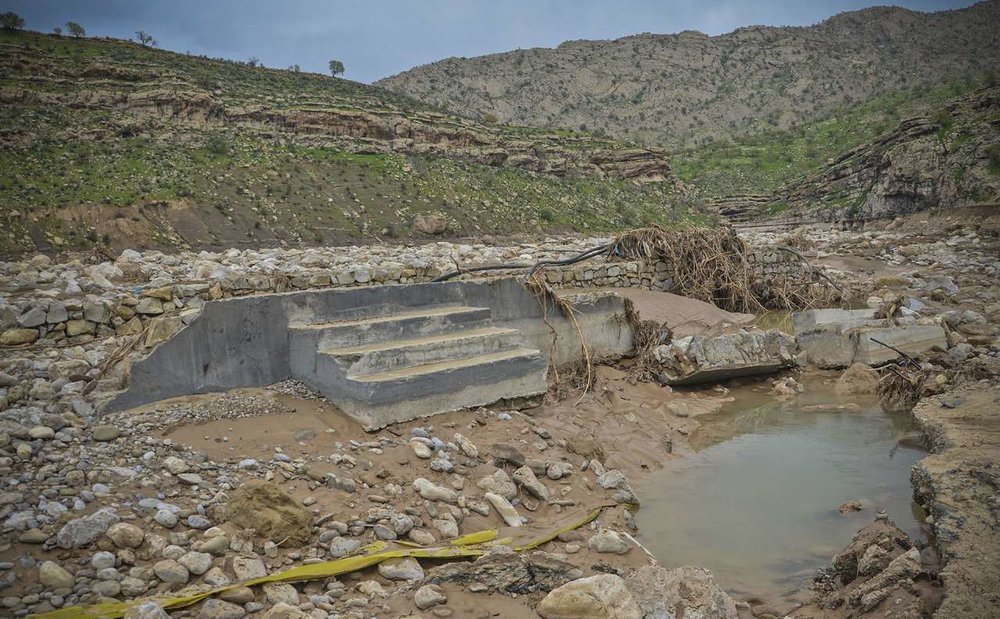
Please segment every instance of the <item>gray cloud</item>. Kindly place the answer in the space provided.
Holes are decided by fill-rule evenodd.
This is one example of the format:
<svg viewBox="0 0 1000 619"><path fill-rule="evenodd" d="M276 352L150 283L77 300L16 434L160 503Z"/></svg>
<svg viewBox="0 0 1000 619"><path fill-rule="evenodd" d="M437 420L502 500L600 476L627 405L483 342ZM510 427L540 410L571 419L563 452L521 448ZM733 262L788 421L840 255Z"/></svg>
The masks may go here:
<svg viewBox="0 0 1000 619"><path fill-rule="evenodd" d="M615 38L642 32L669 33L690 29L718 35L746 25L811 25L839 12L876 5L862 0L832 0L818 3L798 0L673 0L667 1L645 0L363 0L179 0L165 1L103 0L2 0L0 11L12 10L24 16L30 29L47 31L70 20L81 23L91 36L132 37L139 28L154 34L163 49L243 60L255 55L268 66L282 68L298 63L304 70L324 72L329 58L341 59L347 67L346 77L366 83L420 65L456 55L469 57L527 47L553 47L566 40ZM906 0L895 3L914 10L929 11L958 8L972 4L968 1L942 0Z"/></svg>

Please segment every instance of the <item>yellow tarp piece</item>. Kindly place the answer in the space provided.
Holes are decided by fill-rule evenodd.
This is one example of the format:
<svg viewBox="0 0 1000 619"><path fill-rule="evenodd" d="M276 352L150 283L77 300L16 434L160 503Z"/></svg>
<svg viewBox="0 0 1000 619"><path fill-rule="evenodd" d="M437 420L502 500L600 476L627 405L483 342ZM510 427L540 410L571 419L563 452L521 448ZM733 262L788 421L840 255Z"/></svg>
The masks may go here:
<svg viewBox="0 0 1000 619"><path fill-rule="evenodd" d="M390 545L385 542L375 542L365 547L365 554L330 561L299 566L267 576L196 592L186 593L182 590L177 597L153 597L127 601L119 601L83 606L73 606L38 615L30 616L39 619L117 619L123 617L130 608L148 601L154 602L164 609L176 609L191 605L229 590L273 582L297 582L321 579L341 575L370 567L388 559L405 557L442 559L478 557L486 553L494 543L511 543L511 538L498 539L498 530L490 529L465 535L450 541L447 546L433 547L406 547L387 550ZM534 549L554 539L560 534L574 530L591 522L609 505L603 505L592 510L580 520L546 533L540 537L514 547L516 553Z"/></svg>

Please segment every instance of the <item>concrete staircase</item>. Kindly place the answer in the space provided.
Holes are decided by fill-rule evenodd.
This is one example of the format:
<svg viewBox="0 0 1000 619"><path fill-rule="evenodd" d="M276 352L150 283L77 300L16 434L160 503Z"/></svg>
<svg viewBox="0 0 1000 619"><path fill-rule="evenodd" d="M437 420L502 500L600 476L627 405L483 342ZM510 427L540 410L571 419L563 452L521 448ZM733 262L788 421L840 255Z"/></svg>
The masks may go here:
<svg viewBox="0 0 1000 619"><path fill-rule="evenodd" d="M490 308L444 304L415 307L379 306L342 310L327 318L292 321L289 327L292 372L370 430L400 421L458 409L543 395L547 388L547 357L538 350L524 345L521 333L515 328L495 326Z"/></svg>

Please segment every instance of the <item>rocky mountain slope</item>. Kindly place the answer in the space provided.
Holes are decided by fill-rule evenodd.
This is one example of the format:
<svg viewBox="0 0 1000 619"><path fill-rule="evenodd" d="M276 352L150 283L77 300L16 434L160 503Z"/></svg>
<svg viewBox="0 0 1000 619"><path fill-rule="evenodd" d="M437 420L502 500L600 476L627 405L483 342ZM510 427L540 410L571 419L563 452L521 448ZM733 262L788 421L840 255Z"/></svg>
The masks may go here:
<svg viewBox="0 0 1000 619"><path fill-rule="evenodd" d="M556 229L597 230L677 218L675 180L664 152L579 133L484 124L449 114L374 87L314 74L276 70L155 50L119 40L74 39L24 32L0 32L0 165L6 171L0 179L0 251L89 246L99 242L118 247L255 245L283 243L327 243L386 236L483 234Z"/></svg>
<svg viewBox="0 0 1000 619"><path fill-rule="evenodd" d="M847 151L818 170L799 179L776 192L758 214L790 214L828 219L878 218L933 208L1000 203L1000 84L992 84L919 115L904 119L894 128L857 147Z"/></svg>
<svg viewBox="0 0 1000 619"><path fill-rule="evenodd" d="M1000 0L988 0L965 9L935 13L921 13L893 7L881 7L840 14L811 27L746 27L715 38L689 31L671 35L643 34L610 41L569 41L554 49L534 48L468 59L454 58L415 68L376 83L383 87L472 116L541 127L584 128L660 146L688 147L764 129L786 128L821 117L879 95L981 74L1000 67L1000 42L995 31L1000 19Z"/></svg>

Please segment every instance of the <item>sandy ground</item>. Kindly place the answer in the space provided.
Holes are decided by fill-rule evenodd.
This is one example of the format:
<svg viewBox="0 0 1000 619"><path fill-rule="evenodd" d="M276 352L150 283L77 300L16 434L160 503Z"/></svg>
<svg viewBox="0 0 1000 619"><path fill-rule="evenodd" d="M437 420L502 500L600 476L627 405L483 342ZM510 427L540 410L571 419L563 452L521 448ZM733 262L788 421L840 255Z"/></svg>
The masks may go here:
<svg viewBox="0 0 1000 619"><path fill-rule="evenodd" d="M602 290L610 290L630 300L642 319L655 322L668 327L676 339L690 335L713 336L732 332L755 321L755 315L729 312L721 309L712 304L695 299L664 292L626 288L608 288Z"/></svg>
<svg viewBox="0 0 1000 619"><path fill-rule="evenodd" d="M498 421L490 409L459 411L388 427L377 436L402 439L399 445L361 456L354 476L366 483L355 493L342 492L299 475L275 474L273 480L298 500L315 499L312 510L345 522L373 504L371 496L385 495L385 484L396 483L405 488L420 475L442 485L475 490L474 481L495 470L488 458L452 474L433 473L404 443L414 428L428 428L445 437L459 431L486 452L493 443L513 444L528 458L567 461L575 466L573 474L557 482L544 480L552 494L567 506L553 505L523 497L518 510L531 521L522 529L507 529L493 511L488 518L472 512L460 524L460 534L498 527L501 535L525 540L578 519L597 506L610 503L606 491L596 485L594 472L580 470L585 459L596 456L604 460L606 468L618 468L632 481L661 466L687 449L686 436L698 428L697 415L715 411L734 396L708 390L677 393L649 383L630 384L625 371L600 365L596 389L581 398L580 394L513 415L510 421ZM239 390L243 395L270 400L285 412L239 419L226 419L166 428L161 434L212 461L232 465L245 458L269 459L279 452L311 463L309 469L321 473L338 471L335 466L318 458L353 440L363 442L376 438L323 400L303 399L259 389ZM543 593L512 597L501 593L471 593L457 585L443 585L449 599L448 608L459 617L536 617L534 610ZM582 568L585 574L625 570L648 564L651 560L637 547L624 556L592 552L585 542L593 531L588 527L546 545L544 549ZM631 520L620 505L605 511L597 524L629 531ZM390 597L386 616L399 616L412 609L411 595ZM160 406L198 403L211 405L215 395L173 399L139 409L150 412ZM666 403L676 400L684 401L693 417L679 418L668 411ZM394 508L419 507L422 501L409 495L391 502ZM347 577L348 582L380 578L376 569L369 569Z"/></svg>

